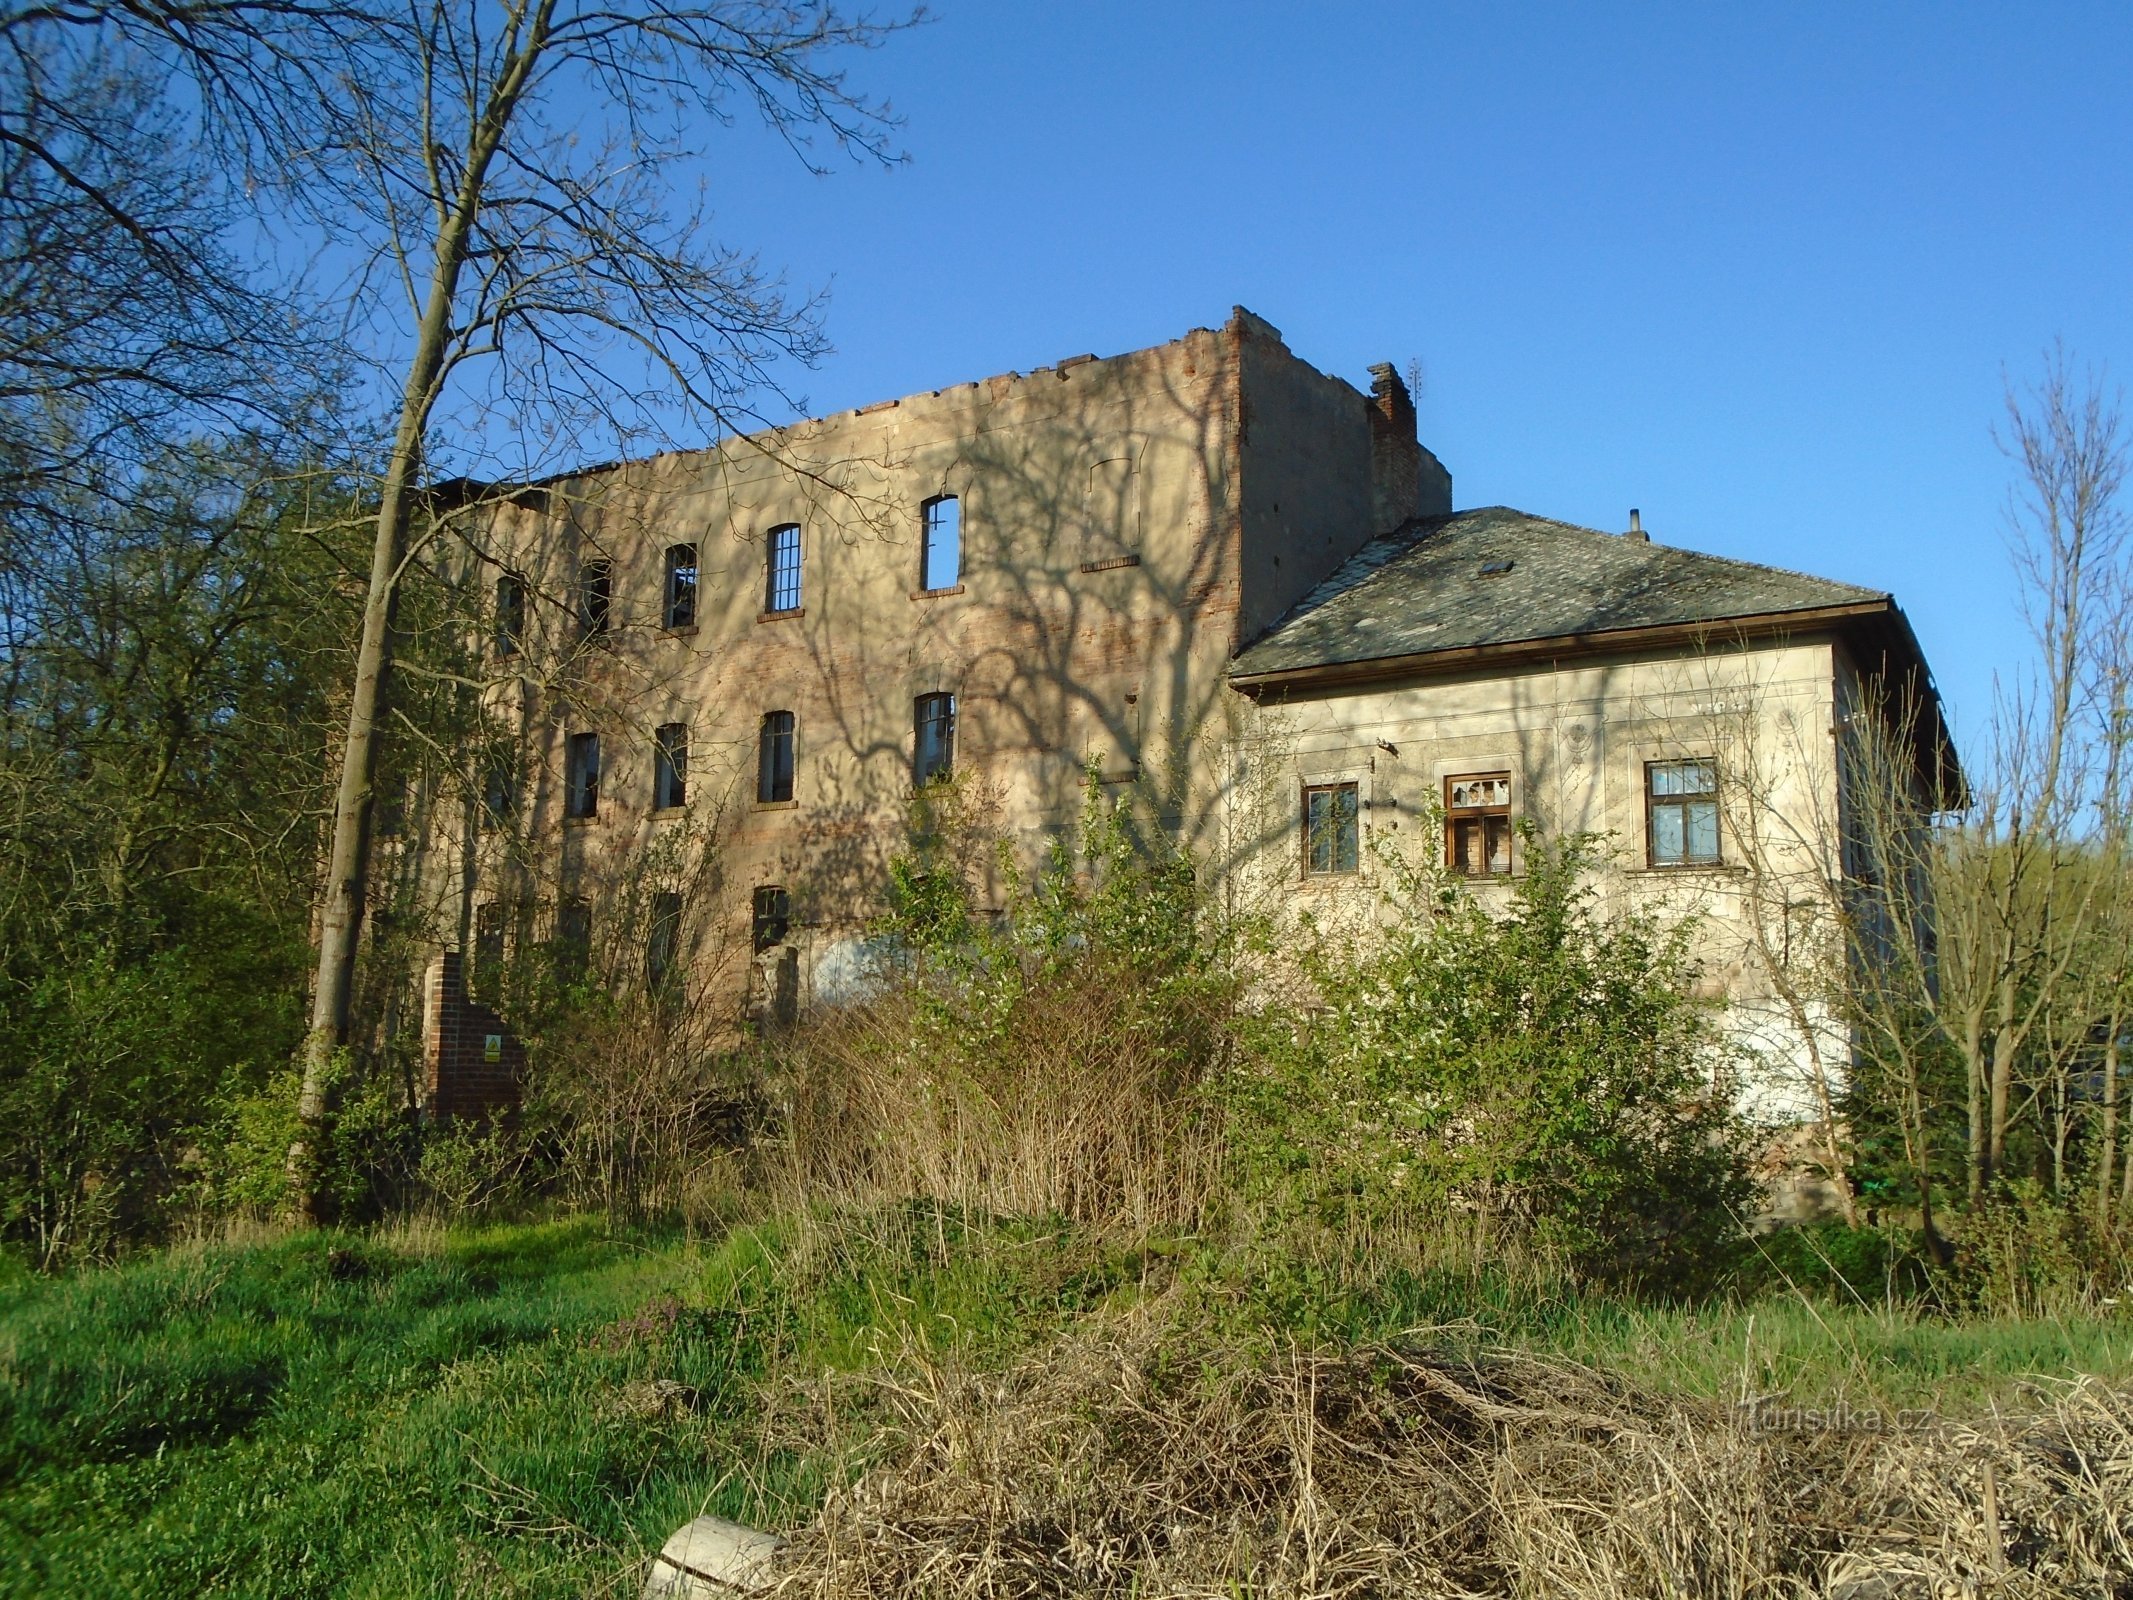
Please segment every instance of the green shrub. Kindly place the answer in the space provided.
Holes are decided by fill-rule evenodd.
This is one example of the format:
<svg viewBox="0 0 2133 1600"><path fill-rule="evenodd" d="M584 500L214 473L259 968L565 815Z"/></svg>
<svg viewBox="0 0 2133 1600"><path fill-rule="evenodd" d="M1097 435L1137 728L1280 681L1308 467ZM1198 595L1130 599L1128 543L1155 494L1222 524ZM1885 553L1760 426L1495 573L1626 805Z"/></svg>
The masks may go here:
<svg viewBox="0 0 2133 1600"><path fill-rule="evenodd" d="M1275 1219L1344 1233L1407 1219L1465 1215L1524 1236L1603 1279L1671 1289L1707 1284L1732 1252L1749 1189L1724 1059L1706 1008L1693 997L1687 926L1665 930L1639 913L1600 913L1587 879L1604 855L1588 836L1551 844L1524 832L1525 869L1502 912L1483 906L1461 879L1385 859L1393 915L1364 939L1319 941L1304 957L1319 1008L1264 1017L1254 1060L1231 1079L1236 1162L1244 1194Z"/></svg>

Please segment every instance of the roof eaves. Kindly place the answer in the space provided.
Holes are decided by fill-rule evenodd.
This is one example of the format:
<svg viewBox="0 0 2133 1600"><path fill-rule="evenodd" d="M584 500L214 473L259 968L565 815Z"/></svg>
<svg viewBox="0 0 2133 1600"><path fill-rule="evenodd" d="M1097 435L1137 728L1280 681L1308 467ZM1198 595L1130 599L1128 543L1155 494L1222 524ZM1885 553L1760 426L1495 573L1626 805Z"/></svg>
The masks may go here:
<svg viewBox="0 0 2133 1600"><path fill-rule="evenodd" d="M1335 688L1463 669L1470 666L1508 664L1573 656L1616 654L1631 650L1708 641L1715 636L1765 638L1802 628L1835 627L1895 612L1892 599L1884 598L1825 606L1504 641L1350 661L1324 662L1231 673L1230 686L1255 697L1273 689L1296 687Z"/></svg>

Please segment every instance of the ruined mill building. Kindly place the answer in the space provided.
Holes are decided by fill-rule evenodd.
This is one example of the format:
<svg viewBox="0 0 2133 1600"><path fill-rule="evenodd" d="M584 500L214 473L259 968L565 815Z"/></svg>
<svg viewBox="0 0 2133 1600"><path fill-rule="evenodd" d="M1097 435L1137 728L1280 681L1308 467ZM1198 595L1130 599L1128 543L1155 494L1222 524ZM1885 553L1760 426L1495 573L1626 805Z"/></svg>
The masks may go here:
<svg viewBox="0 0 2133 1600"><path fill-rule="evenodd" d="M485 741L462 808L438 808L417 846L441 946L428 1013L432 1103L448 1113L504 1091L514 1048L463 981L525 943L601 954L611 971L689 977L691 1004L765 1021L854 991L914 789L945 771L971 775L1026 872L1077 816L1089 767L1238 893L1290 908L1370 914L1375 843L1427 853L1486 883L1519 872L1517 823L1612 832L1620 851L1610 893L1704 912L1707 966L1781 1079L1802 1054L1800 1009L1771 1003L1782 983L1762 904L1781 885L1787 950L1804 905L1842 878L1838 728L1892 675L1928 684L1913 636L1889 594L1495 508L1455 510L1449 473L1419 441L1409 392L1390 365L1372 368L1367 393L1298 359L1271 325L1239 307L1225 325L1115 358L1080 357L549 482L485 505L469 533L493 607ZM1779 828L1750 824L1722 791L1745 774Z"/></svg>

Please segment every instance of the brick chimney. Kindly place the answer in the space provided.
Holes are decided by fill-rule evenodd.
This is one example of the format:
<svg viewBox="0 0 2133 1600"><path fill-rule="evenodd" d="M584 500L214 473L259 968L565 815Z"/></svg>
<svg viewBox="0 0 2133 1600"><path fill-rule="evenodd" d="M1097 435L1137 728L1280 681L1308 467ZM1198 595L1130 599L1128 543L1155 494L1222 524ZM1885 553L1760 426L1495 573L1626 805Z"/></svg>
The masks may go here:
<svg viewBox="0 0 2133 1600"><path fill-rule="evenodd" d="M1372 518L1374 534L1389 533L1416 515L1442 515L1451 510L1451 478L1436 457L1418 443L1416 411L1408 388L1392 363L1371 365Z"/></svg>

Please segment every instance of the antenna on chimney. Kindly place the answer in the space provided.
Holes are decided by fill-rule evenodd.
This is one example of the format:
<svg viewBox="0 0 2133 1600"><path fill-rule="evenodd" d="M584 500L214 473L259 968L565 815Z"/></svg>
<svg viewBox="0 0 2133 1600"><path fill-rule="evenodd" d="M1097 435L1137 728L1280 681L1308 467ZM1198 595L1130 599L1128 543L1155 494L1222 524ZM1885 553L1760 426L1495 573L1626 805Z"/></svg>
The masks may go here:
<svg viewBox="0 0 2133 1600"><path fill-rule="evenodd" d="M1649 542L1649 535L1642 529L1640 513L1637 508L1631 508L1629 514L1629 526L1625 537L1640 542Z"/></svg>

